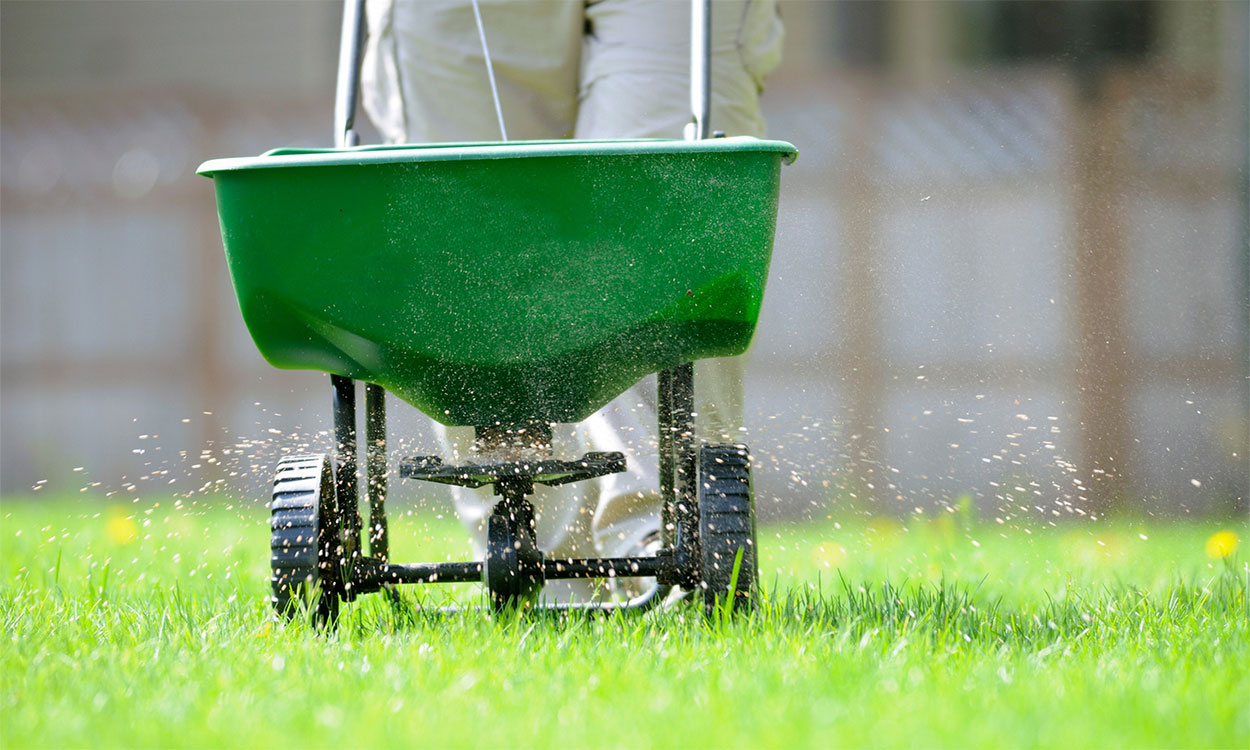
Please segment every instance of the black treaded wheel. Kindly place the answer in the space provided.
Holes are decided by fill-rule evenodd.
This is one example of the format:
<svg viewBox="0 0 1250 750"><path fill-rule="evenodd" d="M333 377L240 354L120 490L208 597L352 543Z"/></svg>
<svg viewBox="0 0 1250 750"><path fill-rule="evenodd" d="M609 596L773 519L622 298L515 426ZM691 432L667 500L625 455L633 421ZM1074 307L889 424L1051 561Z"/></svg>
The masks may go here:
<svg viewBox="0 0 1250 750"><path fill-rule="evenodd" d="M735 561L740 549L742 556L734 589L733 611L745 611L751 607L758 573L756 529L748 447L740 444L703 445L698 456L698 498L700 537L700 571L705 613L711 615L716 611L717 603L727 601L733 581Z"/></svg>
<svg viewBox="0 0 1250 750"><path fill-rule="evenodd" d="M343 519L338 507L332 463L326 454L307 454L284 457L276 468L271 507L271 602L278 615L290 620L308 613L315 625L333 625L338 617L344 568Z"/></svg>

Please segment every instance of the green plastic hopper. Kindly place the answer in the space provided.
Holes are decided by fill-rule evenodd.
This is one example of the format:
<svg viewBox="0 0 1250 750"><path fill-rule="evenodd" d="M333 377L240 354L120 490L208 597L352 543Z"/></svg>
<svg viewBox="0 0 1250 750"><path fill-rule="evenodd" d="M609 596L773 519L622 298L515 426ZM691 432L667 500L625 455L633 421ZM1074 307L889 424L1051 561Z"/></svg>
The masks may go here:
<svg viewBox="0 0 1250 750"><path fill-rule="evenodd" d="M580 421L647 374L700 358L741 354L752 339L767 276L778 206L779 170L798 153L788 142L725 138L699 141L568 141L276 150L258 157L212 160L198 170L214 180L227 261L244 320L262 355L275 367L315 369L377 383L448 426Z"/></svg>

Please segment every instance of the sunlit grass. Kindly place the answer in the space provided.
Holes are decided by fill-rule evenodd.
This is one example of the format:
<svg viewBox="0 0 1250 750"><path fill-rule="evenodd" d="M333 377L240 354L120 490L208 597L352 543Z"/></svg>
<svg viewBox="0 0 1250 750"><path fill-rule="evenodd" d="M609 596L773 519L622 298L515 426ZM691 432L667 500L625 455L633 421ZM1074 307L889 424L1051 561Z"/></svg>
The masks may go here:
<svg viewBox="0 0 1250 750"><path fill-rule="evenodd" d="M272 622L265 602L268 516L262 505L232 507L224 500L207 505L5 502L0 510L0 614L8 639L0 658L0 738L4 747L49 746L444 745L598 747L907 745L1244 747L1250 739L1250 630L1244 549L1212 556L1212 538L1247 535L1245 522L1165 523L1117 522L1005 527L947 515L851 520L760 529L764 600L750 616L708 622L688 607L638 618L520 617L500 623L474 613L447 616L393 606L377 595L349 605L334 636ZM468 542L454 520L401 513L392 518L393 557L407 561L468 558Z"/></svg>

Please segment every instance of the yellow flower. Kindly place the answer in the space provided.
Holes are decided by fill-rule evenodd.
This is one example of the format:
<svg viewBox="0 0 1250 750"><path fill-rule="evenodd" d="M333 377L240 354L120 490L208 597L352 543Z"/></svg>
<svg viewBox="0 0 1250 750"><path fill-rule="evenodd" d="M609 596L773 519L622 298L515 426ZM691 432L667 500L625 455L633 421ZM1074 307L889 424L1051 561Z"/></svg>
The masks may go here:
<svg viewBox="0 0 1250 750"><path fill-rule="evenodd" d="M1239 537L1235 532L1228 530L1222 530L1210 536L1205 545L1206 554L1213 559L1218 559L1227 557L1233 554L1236 550L1239 543Z"/></svg>
<svg viewBox="0 0 1250 750"><path fill-rule="evenodd" d="M123 545L133 542L138 536L138 526L131 516L122 514L126 513L126 508L112 508L109 513L105 528L107 538L114 544Z"/></svg>

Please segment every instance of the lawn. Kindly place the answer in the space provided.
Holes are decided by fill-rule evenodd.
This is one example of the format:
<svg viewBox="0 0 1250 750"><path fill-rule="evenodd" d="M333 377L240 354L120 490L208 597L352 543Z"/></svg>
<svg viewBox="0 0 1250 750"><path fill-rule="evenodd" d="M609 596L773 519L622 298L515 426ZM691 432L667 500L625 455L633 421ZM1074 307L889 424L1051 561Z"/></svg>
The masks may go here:
<svg viewBox="0 0 1250 750"><path fill-rule="evenodd" d="M498 622L477 614L442 616L394 608L375 595L347 607L336 635L273 623L266 608L267 510L220 500L117 505L40 499L0 504L0 612L9 640L0 654L0 743L6 748L86 746L281 746L808 747L857 746L1238 747L1250 744L1250 632L1245 521L1113 521L1012 525L947 513L901 520L859 517L760 530L764 602L750 617L711 625L687 607L630 619L525 617ZM454 520L403 513L392 519L393 558L400 560L464 559L468 549ZM1232 536L1213 536L1224 529L1239 536L1242 547L1226 557ZM411 591L437 601L449 594Z"/></svg>

